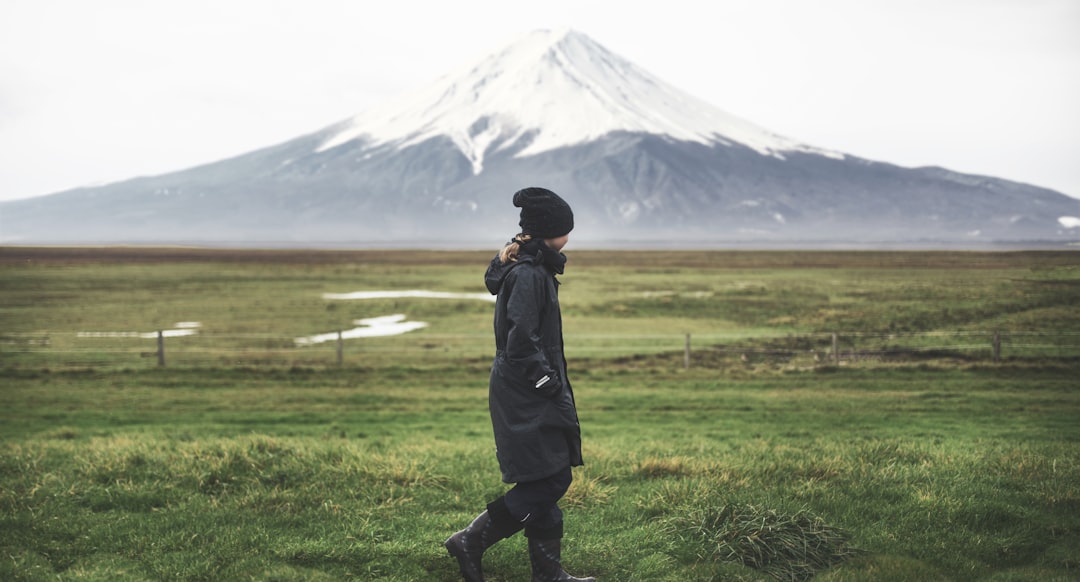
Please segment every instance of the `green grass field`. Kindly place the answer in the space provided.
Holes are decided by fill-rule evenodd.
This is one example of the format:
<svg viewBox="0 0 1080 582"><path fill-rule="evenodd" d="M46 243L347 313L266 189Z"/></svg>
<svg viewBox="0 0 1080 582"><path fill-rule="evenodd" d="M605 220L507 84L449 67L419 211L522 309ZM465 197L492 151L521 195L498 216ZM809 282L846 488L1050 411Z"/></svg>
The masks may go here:
<svg viewBox="0 0 1080 582"><path fill-rule="evenodd" d="M566 569L606 580L1080 580L1080 339L1080 256L1072 253L789 252L570 252L562 295L568 354L583 427L586 461L566 499ZM0 249L0 256L0 576L1 580L458 580L458 573L440 543L501 491L486 407L491 304L478 300L426 299L326 300L322 293L417 289L477 293L489 253L214 251L194 249ZM394 313L430 326L401 336L348 340L342 366L337 366L334 345L298 346L290 339L352 327L352 320ZM489 581L528 580L524 541L519 536L494 547L484 559ZM158 367L152 338L78 337L80 331L154 331L187 321L202 322L197 335L167 339L168 364ZM1005 336L1001 362L991 360L990 332ZM831 333L840 334L841 361L831 360ZM685 334L695 342L689 368L684 367Z"/></svg>

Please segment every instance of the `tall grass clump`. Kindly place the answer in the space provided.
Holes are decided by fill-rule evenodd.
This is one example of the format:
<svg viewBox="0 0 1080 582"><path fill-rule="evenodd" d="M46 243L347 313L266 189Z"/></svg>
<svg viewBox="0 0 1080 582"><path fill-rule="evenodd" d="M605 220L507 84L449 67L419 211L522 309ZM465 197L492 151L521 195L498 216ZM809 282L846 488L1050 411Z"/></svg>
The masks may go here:
<svg viewBox="0 0 1080 582"><path fill-rule="evenodd" d="M846 532L829 524L805 508L792 512L786 512L757 505L729 502L718 505L699 504L664 520L665 531L686 543L700 549L699 557L707 560L733 562L762 571L777 581L798 582L809 580L818 573L842 562L859 552L850 545Z"/></svg>

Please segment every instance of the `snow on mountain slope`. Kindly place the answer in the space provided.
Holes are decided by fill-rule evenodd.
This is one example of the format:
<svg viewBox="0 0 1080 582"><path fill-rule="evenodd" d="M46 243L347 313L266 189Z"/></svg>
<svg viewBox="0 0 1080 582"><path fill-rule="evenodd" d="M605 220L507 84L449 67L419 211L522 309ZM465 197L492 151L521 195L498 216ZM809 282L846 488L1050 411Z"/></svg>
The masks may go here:
<svg viewBox="0 0 1080 582"><path fill-rule="evenodd" d="M406 147L437 136L448 136L472 163L474 174L482 172L484 157L489 148L521 147L516 156L525 156L587 142L618 131L660 134L679 140L711 144L741 144L764 154L782 158L785 151L803 151L842 159L840 153L805 145L775 134L729 114L670 85L602 47L583 34L570 30L530 32L475 65L465 67L406 97L366 111L342 124L340 130L322 143L317 151L324 151L357 139L367 139L366 145Z"/></svg>

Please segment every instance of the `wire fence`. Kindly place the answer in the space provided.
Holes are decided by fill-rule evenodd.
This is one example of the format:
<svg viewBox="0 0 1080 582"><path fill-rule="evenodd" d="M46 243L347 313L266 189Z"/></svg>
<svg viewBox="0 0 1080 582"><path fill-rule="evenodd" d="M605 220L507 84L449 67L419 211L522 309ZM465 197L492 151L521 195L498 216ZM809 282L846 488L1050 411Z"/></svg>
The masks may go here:
<svg viewBox="0 0 1080 582"><path fill-rule="evenodd" d="M101 333L49 332L0 334L0 369L51 369L183 367L317 368L355 366L447 365L464 362L488 362L493 354L493 343L489 333L455 334L412 333L389 337L349 338L343 333L329 334L318 342L269 334L215 334L191 328L144 333ZM732 333L696 334L675 333L642 335L576 334L566 336L566 352L573 358L604 359L685 368L767 364L801 366L849 365L878 362L903 363L945 358L987 362L1080 359L1080 331L988 331L874 332L846 331L749 337Z"/></svg>

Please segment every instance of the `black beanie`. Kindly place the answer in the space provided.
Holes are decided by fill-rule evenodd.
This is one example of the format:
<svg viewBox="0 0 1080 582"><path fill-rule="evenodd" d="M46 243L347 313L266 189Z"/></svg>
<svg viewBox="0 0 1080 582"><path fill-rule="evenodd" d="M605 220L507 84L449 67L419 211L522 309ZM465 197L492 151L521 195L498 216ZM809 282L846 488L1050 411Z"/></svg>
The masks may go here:
<svg viewBox="0 0 1080 582"><path fill-rule="evenodd" d="M544 188L536 187L529 187L516 192L513 197L513 206L521 208L519 225L523 234L528 234L538 238L545 239L557 238L569 233L574 228L573 214L571 208L563 199L553 192Z"/></svg>

